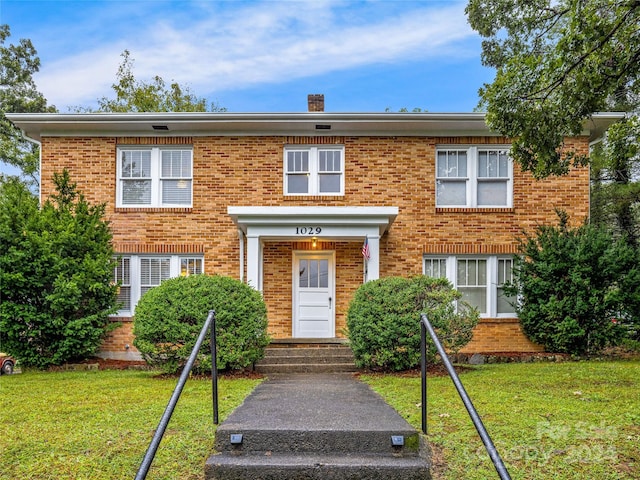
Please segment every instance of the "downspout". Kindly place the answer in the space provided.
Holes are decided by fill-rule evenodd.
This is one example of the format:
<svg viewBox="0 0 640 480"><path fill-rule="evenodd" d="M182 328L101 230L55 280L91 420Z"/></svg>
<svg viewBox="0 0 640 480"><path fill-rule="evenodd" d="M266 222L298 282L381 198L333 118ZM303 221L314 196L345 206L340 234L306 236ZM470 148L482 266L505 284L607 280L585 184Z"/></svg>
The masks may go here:
<svg viewBox="0 0 640 480"><path fill-rule="evenodd" d="M239 277L241 282L244 283L244 235L242 229L238 228L239 246L239 255L240 273Z"/></svg>

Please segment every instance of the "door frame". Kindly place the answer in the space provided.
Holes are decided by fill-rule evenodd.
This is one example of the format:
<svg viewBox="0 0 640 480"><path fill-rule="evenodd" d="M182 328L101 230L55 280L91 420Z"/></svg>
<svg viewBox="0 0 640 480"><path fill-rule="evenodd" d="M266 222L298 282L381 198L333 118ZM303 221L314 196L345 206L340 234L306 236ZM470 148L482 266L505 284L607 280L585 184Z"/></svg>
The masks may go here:
<svg viewBox="0 0 640 480"><path fill-rule="evenodd" d="M329 310L329 336L325 338L335 338L336 318L336 303L335 299L336 285L336 256L334 250L321 250L317 251L309 250L294 250L292 258L292 278L291 282L292 286L292 338L307 338L298 336L298 326L297 313L299 297L298 292L299 266L299 262L301 258L314 259L329 259L328 285L331 302L331 306Z"/></svg>

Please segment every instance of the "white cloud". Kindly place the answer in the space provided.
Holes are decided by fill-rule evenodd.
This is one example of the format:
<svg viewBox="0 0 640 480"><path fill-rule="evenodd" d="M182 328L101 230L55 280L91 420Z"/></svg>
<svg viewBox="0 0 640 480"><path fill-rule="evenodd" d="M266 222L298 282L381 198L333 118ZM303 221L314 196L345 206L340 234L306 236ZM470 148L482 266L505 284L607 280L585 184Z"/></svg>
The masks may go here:
<svg viewBox="0 0 640 480"><path fill-rule="evenodd" d="M134 73L138 79L148 79L156 75L188 85L199 94L241 89L263 83L274 83L376 64L413 61L420 62L439 57L467 56L464 41L475 36L466 22L462 4L425 3L409 4L414 8L394 9L376 14L375 7L388 7L387 2L365 4L365 11L354 10L349 3L319 2L300 3L272 2L255 4L223 2L225 8L205 4L198 11L199 17L185 25L185 15L152 20L129 37L119 37L117 42L44 64L36 81L48 100L62 110L67 106L93 103L96 98L109 95L122 51L127 47L135 60Z"/></svg>

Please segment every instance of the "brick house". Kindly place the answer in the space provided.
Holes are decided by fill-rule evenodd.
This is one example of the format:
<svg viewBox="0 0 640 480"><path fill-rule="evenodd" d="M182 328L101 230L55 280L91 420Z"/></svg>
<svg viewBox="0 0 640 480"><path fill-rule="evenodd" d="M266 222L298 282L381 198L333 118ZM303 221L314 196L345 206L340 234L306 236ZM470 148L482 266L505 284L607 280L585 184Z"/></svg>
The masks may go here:
<svg viewBox="0 0 640 480"><path fill-rule="evenodd" d="M114 236L114 248L120 256L114 278L121 283L120 296L124 307L114 319L123 323L103 344L102 356L134 360L140 357L132 343L132 317L137 301L144 292L169 277L202 272L236 277L261 291L268 307L269 333L276 339L310 339L344 337L346 310L354 292L362 282L384 276L422 274L447 277L481 312L481 320L465 352L541 351L524 336L510 303L501 293L500 285L509 278L518 235L542 223L556 222L554 208L565 209L576 223L589 214L589 168L574 168L567 176L537 181L514 165L508 157L509 140L489 131L482 113L326 113L322 95L309 95L309 112L260 114L246 113L34 114L7 115L29 137L41 143L41 197L52 194L52 174L65 168L90 202L105 203ZM566 140L568 145L585 154L617 115L601 113L585 124L584 135Z"/></svg>

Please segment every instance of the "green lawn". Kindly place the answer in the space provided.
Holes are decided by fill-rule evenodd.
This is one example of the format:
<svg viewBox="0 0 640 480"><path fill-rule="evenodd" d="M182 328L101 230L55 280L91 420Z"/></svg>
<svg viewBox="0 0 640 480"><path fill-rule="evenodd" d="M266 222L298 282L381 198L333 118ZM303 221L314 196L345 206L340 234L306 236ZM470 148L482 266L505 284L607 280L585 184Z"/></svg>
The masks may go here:
<svg viewBox="0 0 640 480"><path fill-rule="evenodd" d="M620 361L616 362L591 362L494 364L474 367L461 375L461 379L507 467L513 479L541 480L556 479L640 479L640 361ZM429 439L446 466L436 469L435 479L452 479L483 480L498 477L451 381L447 376L428 379L428 417ZM414 426L420 429L420 378L415 376L371 375L362 377Z"/></svg>
<svg viewBox="0 0 640 480"><path fill-rule="evenodd" d="M619 361L484 365L465 371L461 377L514 479L637 479L640 474L640 361ZM0 377L0 479L133 479L177 379L158 379L152 371L107 371L40 373L28 371L24 374ZM209 381L189 379L147 479L202 479L204 462L212 450L214 431L211 408L211 386ZM436 468L434 478L439 479L485 479L498 478L448 377L429 378L429 438L447 467ZM361 377L379 391L413 426L420 427L420 380L415 376L371 375ZM220 383L221 421L239 404L260 380L222 379Z"/></svg>
<svg viewBox="0 0 640 480"><path fill-rule="evenodd" d="M0 479L133 479L177 381L155 378L155 373L146 371L111 371L41 373L33 372L0 377ZM212 450L215 429L212 422L211 381L189 379L169 425L147 479L202 479L205 460ZM222 379L219 384L220 416L221 421L243 400L260 380Z"/></svg>

